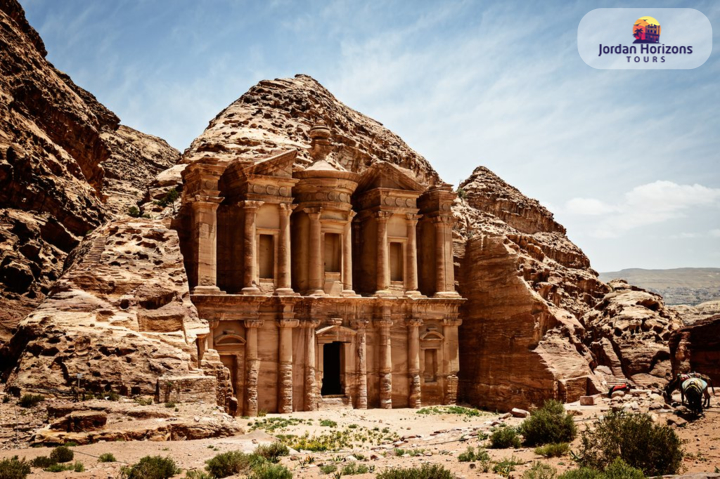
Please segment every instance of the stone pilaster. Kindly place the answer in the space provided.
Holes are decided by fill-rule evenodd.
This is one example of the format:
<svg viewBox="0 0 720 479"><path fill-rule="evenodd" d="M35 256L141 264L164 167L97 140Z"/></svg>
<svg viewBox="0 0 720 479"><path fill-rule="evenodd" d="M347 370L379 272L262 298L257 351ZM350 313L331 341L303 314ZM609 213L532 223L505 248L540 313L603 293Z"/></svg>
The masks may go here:
<svg viewBox="0 0 720 479"><path fill-rule="evenodd" d="M407 224L406 267L407 273L407 279L405 284L406 288L406 295L411 296L419 296L418 285L417 245L417 238L416 229L418 221L421 215L411 214L406 214Z"/></svg>
<svg viewBox="0 0 720 479"><path fill-rule="evenodd" d="M280 213L280 233L278 253L278 280L276 290L276 294L281 295L294 294L291 285L291 238L290 217L296 205L283 203L279 205Z"/></svg>
<svg viewBox="0 0 720 479"><path fill-rule="evenodd" d="M279 363L278 386L278 408L280 413L289 413L293 412L293 373L292 334L293 328L297 327L300 321L293 319L294 314L291 312L283 312L283 318L279 320L277 324L279 329Z"/></svg>
<svg viewBox="0 0 720 479"><path fill-rule="evenodd" d="M221 291L217 286L217 210L222 199L221 197L198 196L191 201L191 224L195 254L194 260L196 268L196 277L197 283L193 290L193 294L216 294Z"/></svg>
<svg viewBox="0 0 720 479"><path fill-rule="evenodd" d="M387 211L378 211L376 216L377 224L377 269L376 267L377 278L376 295L389 294L389 286L390 282L389 275L389 256L387 230L387 224L392 213Z"/></svg>
<svg viewBox="0 0 720 479"><path fill-rule="evenodd" d="M390 329L393 324L389 312L383 312L383 318L375 321L375 326L379 329L380 343L379 347L380 359L379 369L380 389L380 407L386 409L392 409L392 368L391 345L391 340Z"/></svg>
<svg viewBox="0 0 720 479"><path fill-rule="evenodd" d="M419 328L424 322L420 319L411 318L406 320L406 325L408 329L408 370L410 387L409 402L411 408L419 408L422 406L421 397L420 362L420 351Z"/></svg>
<svg viewBox="0 0 720 479"><path fill-rule="evenodd" d="M257 210L265 202L259 201L244 201L241 205L244 209L245 213L244 230L244 287L242 290L243 294L256 294L260 291L255 282L258 276L257 266L258 268L257 249L256 226Z"/></svg>
<svg viewBox="0 0 720 479"><path fill-rule="evenodd" d="M260 365L260 361L258 353L258 330L264 322L260 320L245 320L244 323L246 330L246 350L245 359L247 368L245 386L245 415L251 417L257 416L258 412L258 382Z"/></svg>
<svg viewBox="0 0 720 479"><path fill-rule="evenodd" d="M306 332L305 336L306 342L306 360L304 393L305 397L305 411L314 411L318 409L318 401L316 376L317 372L316 363L316 344L315 329L319 324L319 320L305 320L302 325Z"/></svg>
<svg viewBox="0 0 720 479"><path fill-rule="evenodd" d="M353 323L357 332L356 338L357 346L357 394L356 409L367 409L368 405L367 392L367 362L366 358L367 352L367 332L368 320L357 320Z"/></svg>
<svg viewBox="0 0 720 479"><path fill-rule="evenodd" d="M436 292L434 297L448 297L455 298L460 296L454 289L454 271L452 246L451 227L454 221L453 217L445 216L437 216L433 218L436 235Z"/></svg>
<svg viewBox="0 0 720 479"><path fill-rule="evenodd" d="M444 356L447 363L445 393L445 404L450 405L454 405L457 401L459 362L459 351L458 328L463 321L457 318L447 318L443 320L444 348Z"/></svg>
<svg viewBox="0 0 720 479"><path fill-rule="evenodd" d="M321 229L321 223L320 219L322 208L306 208L305 211L308 215L310 220L309 243L309 290L308 295L325 295L324 289L324 275L321 238L322 238Z"/></svg>
<svg viewBox="0 0 720 479"><path fill-rule="evenodd" d="M355 296L355 292L353 290L353 263L352 240L352 231L353 219L356 214L353 210L348 213L348 219L343 231L343 250L342 254L343 264L343 296Z"/></svg>

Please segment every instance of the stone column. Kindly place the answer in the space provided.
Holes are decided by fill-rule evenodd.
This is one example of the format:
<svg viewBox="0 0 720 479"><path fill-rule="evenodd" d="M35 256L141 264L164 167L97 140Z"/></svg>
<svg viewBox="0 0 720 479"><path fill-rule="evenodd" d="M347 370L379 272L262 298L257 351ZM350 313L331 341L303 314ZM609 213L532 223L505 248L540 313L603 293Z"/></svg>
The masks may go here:
<svg viewBox="0 0 720 479"><path fill-rule="evenodd" d="M279 413L289 413L293 412L293 360L292 347L293 349L292 336L293 328L297 327L299 322L293 318L293 312L283 313L283 318L278 321L279 335L279 363L278 386L278 393Z"/></svg>
<svg viewBox="0 0 720 479"><path fill-rule="evenodd" d="M367 396L367 364L366 360L367 348L367 330L368 320L356 320L354 324L357 331L356 339L357 343L357 373L358 377L357 384L357 394L356 409L367 409L368 405Z"/></svg>
<svg viewBox="0 0 720 479"><path fill-rule="evenodd" d="M380 363L379 367L380 389L380 407L386 409L392 409L392 368L391 345L391 340L390 329L392 325L392 321L388 312L383 314L383 319L376 321L376 325L379 329L380 337Z"/></svg>
<svg viewBox="0 0 720 479"><path fill-rule="evenodd" d="M223 198L217 197L198 196L191 204L193 241L195 248L195 255L196 279L197 283L193 290L193 294L215 294L221 292L217 285L217 210Z"/></svg>
<svg viewBox="0 0 720 479"><path fill-rule="evenodd" d="M279 208L280 212L280 234L278 252L278 281L276 289L276 294L280 295L287 294L294 294L291 285L291 238L290 217L296 205L285 203L281 203Z"/></svg>
<svg viewBox="0 0 720 479"><path fill-rule="evenodd" d="M388 220L392 213L388 211L378 211L376 216L377 222L377 281L376 294L388 293L389 283L389 256L388 251L387 224Z"/></svg>
<svg viewBox="0 0 720 479"><path fill-rule="evenodd" d="M424 322L420 319L411 318L405 321L408 328L408 370L410 386L409 401L410 408L421 408L421 390L420 367L420 351L419 328Z"/></svg>
<svg viewBox="0 0 720 479"><path fill-rule="evenodd" d="M244 201L242 205L245 211L244 232L244 283L243 294L256 294L260 292L255 283L258 274L257 267L258 263L257 254L256 224L257 210L264 202L260 201Z"/></svg>
<svg viewBox="0 0 720 479"><path fill-rule="evenodd" d="M305 320L303 326L306 330L306 357L305 380L305 411L314 411L318 409L316 373L316 344L315 329L320 322L316 320Z"/></svg>
<svg viewBox="0 0 720 479"><path fill-rule="evenodd" d="M325 295L324 289L324 273L322 253L321 234L321 223L320 219L322 208L308 208L304 210L308 214L310 221L309 244L309 291L308 295Z"/></svg>
<svg viewBox="0 0 720 479"><path fill-rule="evenodd" d="M417 253L417 243L416 226L421 215L411 214L407 214L407 229L406 262L407 266L406 295L411 296L416 296L420 295L418 288L418 276Z"/></svg>
<svg viewBox="0 0 720 479"><path fill-rule="evenodd" d="M456 318L445 318L443 321L444 347L443 355L448 369L443 373L447 374L446 378L445 405L454 405L457 401L459 362L459 352L458 329L463 320Z"/></svg>
<svg viewBox="0 0 720 479"><path fill-rule="evenodd" d="M245 411L244 415L254 417L258 415L258 383L260 364L258 353L258 328L262 326L262 320L245 320L244 323L246 330L246 352L245 356L246 368Z"/></svg>
<svg viewBox="0 0 720 479"><path fill-rule="evenodd" d="M348 219L343 232L343 250L342 254L343 262L343 295L355 296L353 289L353 275L352 244L352 231L353 219L356 214L353 210L348 213Z"/></svg>
<svg viewBox="0 0 720 479"><path fill-rule="evenodd" d="M452 249L452 239L450 235L450 227L453 222L453 218L446 216L438 216L433 218L436 234L436 290L435 297L460 297L454 288L454 271Z"/></svg>

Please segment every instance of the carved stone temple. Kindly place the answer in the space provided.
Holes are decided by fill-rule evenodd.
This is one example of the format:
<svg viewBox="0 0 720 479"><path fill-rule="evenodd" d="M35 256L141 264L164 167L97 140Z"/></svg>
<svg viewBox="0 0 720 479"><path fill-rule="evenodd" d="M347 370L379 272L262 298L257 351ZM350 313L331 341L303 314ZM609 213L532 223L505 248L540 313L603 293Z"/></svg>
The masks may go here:
<svg viewBox="0 0 720 479"><path fill-rule="evenodd" d="M210 321L210 334L200 340L200 358L212 350L229 370L235 413L254 417L260 410L284 413L333 407L373 408L414 407L429 404L455 404L457 396L459 364L458 347L459 305L464 301L454 289L451 205L455 197L448 184L428 187L417 182L408 171L386 162L376 162L360 173L348 171L329 160L331 132L323 126L311 129L313 164L302 170L293 170L297 150L286 151L261 160L205 158L189 165L183 173L184 186L181 212L177 221L194 303L201 317Z"/></svg>

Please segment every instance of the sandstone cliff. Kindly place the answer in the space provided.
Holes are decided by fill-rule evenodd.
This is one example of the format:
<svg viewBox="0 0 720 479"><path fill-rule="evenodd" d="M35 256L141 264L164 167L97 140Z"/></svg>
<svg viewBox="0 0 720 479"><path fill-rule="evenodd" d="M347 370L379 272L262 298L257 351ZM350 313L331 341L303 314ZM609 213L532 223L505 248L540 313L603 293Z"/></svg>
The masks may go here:
<svg viewBox="0 0 720 479"><path fill-rule="evenodd" d="M204 376L198 367L197 335L208 333L207 323L199 319L195 308L190 301L187 279L182 262L177 234L155 220L114 220L87 236L70 258L71 266L53 288L52 293L35 311L22 321L10 344L11 355L17 360L8 380L10 390L34 390L67 393L75 383L77 374L82 374L82 386L93 391L115 391L124 394L155 394L158 376Z"/></svg>
<svg viewBox="0 0 720 479"><path fill-rule="evenodd" d="M87 232L98 226L113 213L126 213L128 204L141 200L145 186L158 172L177 162L180 154L161 140L119 125L119 119L86 91L74 84L68 76L54 68L45 58L46 50L37 32L28 23L17 0L0 0L0 302L0 350L19 320L40 303L62 271L65 258Z"/></svg>
<svg viewBox="0 0 720 479"><path fill-rule="evenodd" d="M715 386L720 386L720 313L700 320L673 332L669 340L670 353L672 360L672 369L674 374L692 371L700 372L707 375L712 379Z"/></svg>

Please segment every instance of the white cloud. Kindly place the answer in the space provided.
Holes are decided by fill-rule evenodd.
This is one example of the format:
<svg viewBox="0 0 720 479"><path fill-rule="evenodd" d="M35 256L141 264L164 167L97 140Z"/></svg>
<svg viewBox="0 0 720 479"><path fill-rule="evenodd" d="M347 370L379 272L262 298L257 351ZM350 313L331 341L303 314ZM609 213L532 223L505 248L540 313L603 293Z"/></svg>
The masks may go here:
<svg viewBox="0 0 720 479"><path fill-rule="evenodd" d="M591 224L589 235L601 238L619 237L630 230L644 226L661 223L685 216L696 208L720 206L720 189L707 187L699 184L682 185L669 181L657 181L636 187L624 194L623 199L616 204L609 204L597 199L589 198L574 198L566 202L564 212L572 215L583 216L601 216L600 220ZM698 237L697 233L681 233L673 236L686 239ZM720 230L713 230L710 235L715 237L715 231L720 238Z"/></svg>
<svg viewBox="0 0 720 479"><path fill-rule="evenodd" d="M716 238L720 238L720 229L714 229L709 232L710 237Z"/></svg>

